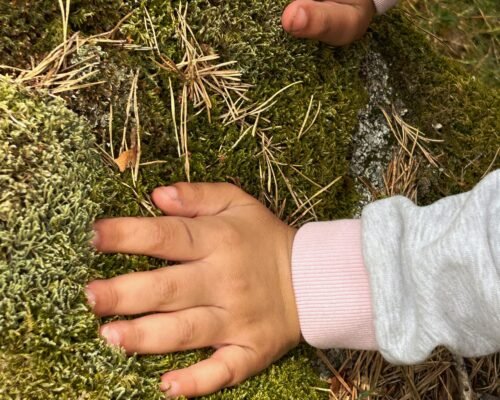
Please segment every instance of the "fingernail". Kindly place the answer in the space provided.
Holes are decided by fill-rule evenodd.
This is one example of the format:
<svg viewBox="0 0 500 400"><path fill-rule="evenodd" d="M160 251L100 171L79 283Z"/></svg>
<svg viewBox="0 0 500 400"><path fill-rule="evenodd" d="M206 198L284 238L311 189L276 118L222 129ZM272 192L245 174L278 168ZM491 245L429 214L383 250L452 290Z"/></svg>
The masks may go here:
<svg viewBox="0 0 500 400"><path fill-rule="evenodd" d="M92 233L91 244L94 248L97 248L99 239L99 232L98 234L97 230L93 229Z"/></svg>
<svg viewBox="0 0 500 400"><path fill-rule="evenodd" d="M178 201L179 199L178 189L172 186L167 186L169 187L162 187L158 188L158 193L159 191L160 195L173 201Z"/></svg>
<svg viewBox="0 0 500 400"><path fill-rule="evenodd" d="M305 29L308 23L308 17L306 11L301 7L299 7L296 12L294 18L293 16L291 30L294 32L303 31L301 30Z"/></svg>
<svg viewBox="0 0 500 400"><path fill-rule="evenodd" d="M85 290L85 294L87 299L87 302L93 309L96 304L96 298L94 293L87 287Z"/></svg>
<svg viewBox="0 0 500 400"><path fill-rule="evenodd" d="M116 330L106 326L106 327L102 328L101 332L101 336L105 339L108 345L117 346L121 345L120 344L120 337L117 331Z"/></svg>
<svg viewBox="0 0 500 400"><path fill-rule="evenodd" d="M169 397L176 397L180 395L180 387L178 383L174 381L170 381L168 382L164 382L160 385L160 389L165 392L165 394Z"/></svg>

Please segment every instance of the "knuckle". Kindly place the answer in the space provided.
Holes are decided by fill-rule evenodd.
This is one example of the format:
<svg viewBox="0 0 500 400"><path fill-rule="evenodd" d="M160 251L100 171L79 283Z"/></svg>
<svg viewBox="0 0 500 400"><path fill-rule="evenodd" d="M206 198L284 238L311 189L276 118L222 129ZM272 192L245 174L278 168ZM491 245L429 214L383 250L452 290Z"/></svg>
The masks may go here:
<svg viewBox="0 0 500 400"><path fill-rule="evenodd" d="M134 321L133 320L130 324L126 337L128 337L127 346L129 348L134 350L139 349L140 349L144 342L144 336L145 338L144 332L142 328L139 324Z"/></svg>
<svg viewBox="0 0 500 400"><path fill-rule="evenodd" d="M151 244L152 249L158 252L162 250L170 244L174 237L173 226L169 223L155 221L152 225L152 229L151 236L152 237Z"/></svg>
<svg viewBox="0 0 500 400"><path fill-rule="evenodd" d="M225 183L221 183L223 189L225 193L226 193L232 198L242 195L244 192L239 187L234 184L226 182Z"/></svg>
<svg viewBox="0 0 500 400"><path fill-rule="evenodd" d="M230 292L235 293L243 294L247 294L250 290L250 283L242 276L238 273L234 273L232 274L228 274L226 281ZM237 299L241 299L241 296L238 296Z"/></svg>
<svg viewBox="0 0 500 400"><path fill-rule="evenodd" d="M193 321L189 319L179 318L177 320L178 339L178 343L179 347L183 349L189 347L192 343L195 336L195 329Z"/></svg>
<svg viewBox="0 0 500 400"><path fill-rule="evenodd" d="M185 220L181 219L179 219L180 226L184 229L185 234L187 241L191 247L192 248L196 247L195 246L195 243L194 236L189 225L187 224Z"/></svg>
<svg viewBox="0 0 500 400"><path fill-rule="evenodd" d="M198 202L202 200L204 196L204 191L203 189L204 185L202 184L192 184L191 186L190 184L191 194L191 200L194 202Z"/></svg>
<svg viewBox="0 0 500 400"><path fill-rule="evenodd" d="M195 203L200 201L203 197L203 191L202 184L182 182L174 184L177 189L179 193L179 197L182 203L188 202L190 203L194 202Z"/></svg>
<svg viewBox="0 0 500 400"><path fill-rule="evenodd" d="M231 248L237 248L241 246L243 242L243 239L241 233L237 230L231 226L228 226L224 231L223 237L222 239L225 245Z"/></svg>
<svg viewBox="0 0 500 400"><path fill-rule="evenodd" d="M167 276L162 276L157 280L158 290L160 298L160 305L166 305L171 302L178 297L179 288L178 283L174 280Z"/></svg>
<svg viewBox="0 0 500 400"><path fill-rule="evenodd" d="M95 237L94 238L94 245L98 251L106 252L114 248L121 243L123 235L120 224L117 224L116 221L106 219L95 222L93 228Z"/></svg>
<svg viewBox="0 0 500 400"><path fill-rule="evenodd" d="M105 285L105 294L104 299L103 310L106 314L110 314L114 313L117 309L119 304L119 296L114 284L114 282L111 278L107 285L105 281L101 282Z"/></svg>
<svg viewBox="0 0 500 400"><path fill-rule="evenodd" d="M226 191L231 192L235 192L239 190L239 188L235 185L231 183L227 182L223 182L219 184L221 185L221 187Z"/></svg>
<svg viewBox="0 0 500 400"><path fill-rule="evenodd" d="M190 184L186 182L179 182L172 185L172 186L176 188L182 198L184 196L187 189L189 188Z"/></svg>
<svg viewBox="0 0 500 400"><path fill-rule="evenodd" d="M220 360L218 360L218 362L222 370L225 377L223 385L224 387L231 386L235 385L239 383L239 379L238 381L237 376L236 369L232 365L224 361Z"/></svg>
<svg viewBox="0 0 500 400"><path fill-rule="evenodd" d="M334 25L331 19L328 15L324 15L319 24L318 23L319 29L318 35L324 36L330 34Z"/></svg>

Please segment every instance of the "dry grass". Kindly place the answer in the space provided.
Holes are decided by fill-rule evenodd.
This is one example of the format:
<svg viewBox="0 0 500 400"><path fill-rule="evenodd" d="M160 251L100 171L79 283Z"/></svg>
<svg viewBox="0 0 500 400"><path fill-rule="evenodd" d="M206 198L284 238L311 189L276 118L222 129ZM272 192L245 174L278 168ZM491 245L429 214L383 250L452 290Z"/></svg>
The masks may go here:
<svg viewBox="0 0 500 400"><path fill-rule="evenodd" d="M324 352L318 350L319 357L332 374L328 391L331 400L382 399L413 400L418 399L468 400L477 398L475 393L486 393L500 395L500 354L482 358L465 360L459 356L452 354L444 348L436 350L431 358L424 363L414 366L395 366L386 362L380 354L375 352L345 351L342 365L337 368L332 364ZM397 142L391 161L384 176L384 191L373 191L374 199L397 195L403 195L418 203L418 177L421 168L440 168L439 157L433 155L427 146L431 142L440 142L428 138L416 128L406 123L393 109L391 113L382 110L388 125Z"/></svg>
<svg viewBox="0 0 500 400"><path fill-rule="evenodd" d="M79 34L75 33L49 53L38 65L34 66L29 70L16 69L8 66L0 65L0 69L9 69L18 72L15 81L29 88L46 89L53 95L85 88L104 83L104 81L88 82L100 72L95 68L99 63L97 56L91 56L75 64L66 65L66 60L71 56L76 53L81 46L91 43L95 43L98 39L81 39Z"/></svg>
<svg viewBox="0 0 500 400"><path fill-rule="evenodd" d="M444 348L439 348L434 352L432 357L425 362L415 366L397 366L387 363L378 352L344 351L344 362L336 369L322 351L318 351L318 356L331 372L329 393L332 400L377 399L387 399L410 400L422 399L437 400L475 399L478 394L487 393L498 396L500 392L499 370L500 354L476 359L464 359L453 355ZM472 390L464 390L464 385L468 385Z"/></svg>
<svg viewBox="0 0 500 400"><path fill-rule="evenodd" d="M98 55L91 55L76 62L70 62L82 47L88 45L94 46L101 45L108 45L119 46L124 49L131 50L147 50L146 48L129 43L125 40L116 40L111 38L119 27L130 14L120 21L118 26L109 32L84 38L77 32L68 37L69 0L65 4L60 1L62 15L63 31L64 40L43 59L37 65L32 65L31 69L23 69L0 65L0 69L9 70L16 74L15 82L32 89L46 89L51 95L57 95L66 92L87 88L105 83L105 81L93 81L99 74L100 61Z"/></svg>
<svg viewBox="0 0 500 400"><path fill-rule="evenodd" d="M176 62L161 54L156 37L155 29L148 12L145 22L151 41L151 46L155 49L158 60L153 61L162 69L175 74L180 80L182 84L179 97L181 106L177 109L172 83L170 79L171 110L178 146L179 156L184 157L186 177L190 181L190 170L188 140L188 123L190 104L195 111L195 115L205 109L210 122L213 105L211 95L219 96L225 104L228 114L234 117L242 103L248 100L246 94L251 85L241 82L241 72L236 69L227 69L237 61L219 62L220 58L214 51L206 46L200 45L187 21L188 3L183 6L181 2L173 17L177 22L176 32L184 53L182 60Z"/></svg>
<svg viewBox="0 0 500 400"><path fill-rule="evenodd" d="M417 203L417 184L418 172L421 166L427 166L435 168L439 168L439 156L434 156L427 146L430 143L439 143L443 141L430 139L418 129L408 124L393 109L390 115L386 110L381 109L382 112L390 129L398 144L393 151L393 156L384 175L384 189L381 193L377 193L375 198L387 197L399 195L405 196Z"/></svg>
<svg viewBox="0 0 500 400"><path fill-rule="evenodd" d="M489 84L500 85L500 77L498 73L500 66L500 37L499 32L500 12L498 2L487 0L405 0L401 8L416 26L428 35L430 40L441 50L450 57L457 60L466 66L472 73L481 75Z"/></svg>

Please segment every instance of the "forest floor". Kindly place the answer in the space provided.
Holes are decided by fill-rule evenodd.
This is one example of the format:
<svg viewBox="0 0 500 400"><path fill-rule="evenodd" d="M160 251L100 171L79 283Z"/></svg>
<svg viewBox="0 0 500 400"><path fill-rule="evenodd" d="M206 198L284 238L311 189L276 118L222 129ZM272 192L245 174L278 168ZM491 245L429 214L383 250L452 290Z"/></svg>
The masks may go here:
<svg viewBox="0 0 500 400"><path fill-rule="evenodd" d="M156 0L147 2L90 0L22 2L0 1L0 72L24 87L63 99L67 108L85 119L86 126L95 136L102 166L116 183L113 194L99 203L102 215L157 215L148 195L154 187L181 180L233 182L261 200L283 220L297 227L309 221L357 216L365 203L401 193L422 205L472 188L487 172L500 166L500 8L497 0L406 0L386 16L378 16L364 39L342 50L290 38L280 29L279 18L286 1L265 0L251 6L244 0L221 4L217 1L193 0L184 8L182 2ZM315 352L304 345L262 374L235 389L225 390L208 398L221 399L253 398L258 399L378 399L471 399L475 396L500 396L500 355L465 360L439 348L425 364L413 367L391 366L376 353L344 351ZM84 398L160 398L153 380L144 378L200 360L207 355L207 350L160 357L93 359L100 372L90 384L83 379L57 381L71 399L76 392ZM30 331L34 348L20 348L8 339L0 339L0 377L6 385L15 386L19 378L7 365L18 365L23 357L43 365L42 332ZM107 277L130 271L153 268L156 263L139 257L98 257L88 269L91 277ZM60 366L46 365L55 383L62 368L76 368L103 346L90 327L83 340L89 346L79 355L61 355ZM56 384L44 398L59 398ZM51 316L33 313L32 319L48 320ZM106 379L117 380L115 389L106 386ZM123 376L112 371L117 366L123 367ZM185 60L196 60L194 69Z"/></svg>

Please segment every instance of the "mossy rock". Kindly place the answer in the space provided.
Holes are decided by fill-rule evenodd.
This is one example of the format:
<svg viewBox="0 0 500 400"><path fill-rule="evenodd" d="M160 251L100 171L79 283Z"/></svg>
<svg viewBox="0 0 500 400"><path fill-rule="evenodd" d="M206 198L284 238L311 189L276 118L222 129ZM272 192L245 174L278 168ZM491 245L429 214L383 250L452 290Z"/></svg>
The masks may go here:
<svg viewBox="0 0 500 400"><path fill-rule="evenodd" d="M97 216L148 215L141 204L154 187L186 179L183 160L179 159L170 110L169 77L177 91L181 84L178 78L154 65L151 52L135 52L105 45L83 47L75 57L94 54L99 60L97 80L104 80L108 83L65 95L57 100L44 93L24 90L4 76L0 81L1 198L0 213L0 287L5 295L0 304L0 397L30 399L117 399L153 399L163 397L158 390L159 376L168 370L189 365L207 356L209 351L129 358L103 344L97 333L98 323L85 305L81 290L90 279L155 268L159 262L140 257L95 255L88 246L90 224ZM454 174L423 170L421 179L429 182L421 201L425 202L470 188L488 167L498 147L499 93L436 53L402 13L394 12L378 21L364 40L345 49L334 49L318 43L291 39L280 28L280 16L286 0L239 1L196 0L189 2L188 20L200 43L210 46L225 61L236 60L244 81L254 85L248 94L252 101L262 102L290 83L303 82L282 93L266 115L284 175L277 178L280 202L274 205L258 174L262 159L260 141L250 135L232 149L241 132L237 126L222 124L218 118L224 111L224 104L215 95L212 122L203 113L189 119L189 145L192 181L232 181L277 210L288 222L296 207L287 185L292 185L303 197L311 197L319 188L297 172L292 165L322 187L340 176L342 180L317 198L316 217L322 219L350 217L360 198L348 169L352 155L351 138L358 126L357 113L368 101L360 71L367 53L377 51L387 60L395 98L408 106L408 120L434 137L445 140L438 147L444 167ZM145 6L153 22L162 54L179 61L182 52L171 15L179 3L166 0L141 1L85 1L73 2L70 29L88 35L107 31L133 10L116 35L142 45L148 40ZM31 56L40 61L46 52L61 42L62 32L57 1L0 3L0 31L5 39L0 46L2 62L19 67L27 67ZM323 385L311 368L311 350L304 347L295 351L257 377L233 389L227 389L207 398L220 399L324 399L328 395L314 388ZM132 76L139 71L138 99L143 139L143 161L163 160L167 162L141 168L136 194L121 183L132 184L129 171L121 175L103 162L97 146L108 151L109 109L113 105L113 132L122 132L126 118L125 112ZM323 105L313 128L302 139L297 138L312 96ZM116 151L121 138L117 133L113 144ZM432 128L437 122L444 126L439 133ZM476 160L462 172L471 159Z"/></svg>

